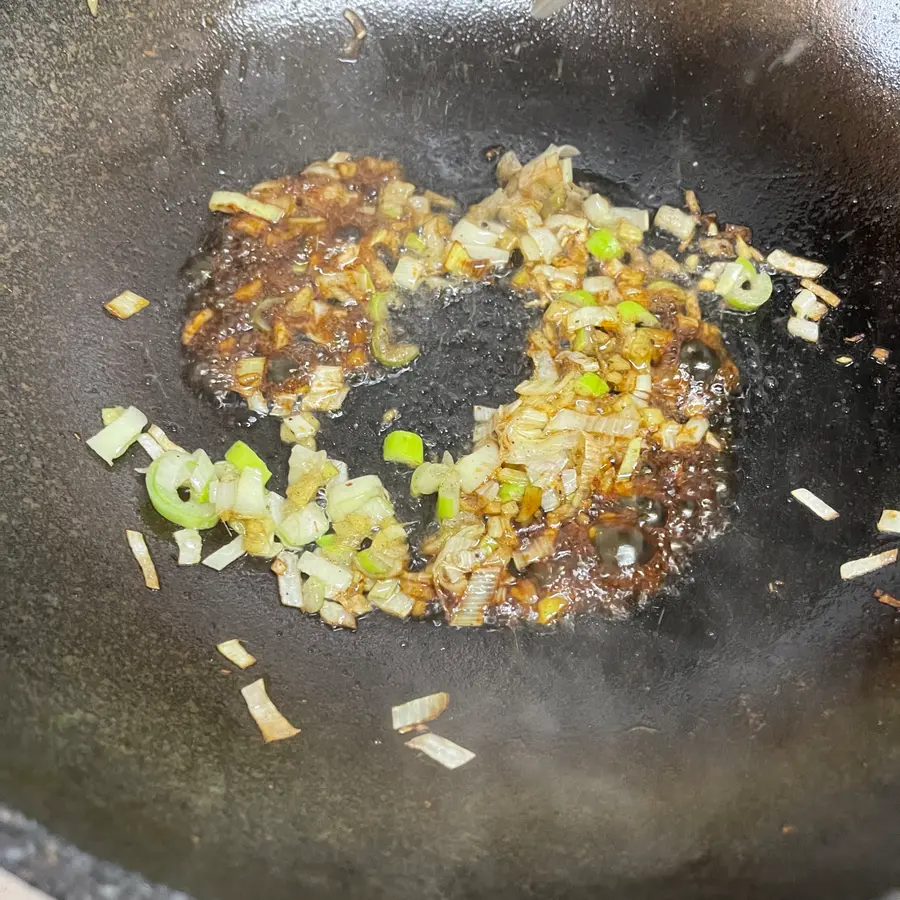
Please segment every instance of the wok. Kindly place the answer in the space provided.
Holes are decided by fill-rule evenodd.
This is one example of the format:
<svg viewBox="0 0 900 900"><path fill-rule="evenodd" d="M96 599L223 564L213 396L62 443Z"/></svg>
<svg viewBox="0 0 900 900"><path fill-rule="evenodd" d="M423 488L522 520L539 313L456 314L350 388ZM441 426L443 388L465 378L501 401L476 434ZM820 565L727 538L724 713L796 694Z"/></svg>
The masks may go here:
<svg viewBox="0 0 900 900"><path fill-rule="evenodd" d="M356 63L339 59L350 32L339 3L271 0L108 0L94 21L80 5L26 1L3 8L0 105L2 380L0 798L85 851L200 898L286 897L878 897L900 882L896 837L900 816L900 620L871 591L900 589L896 568L842 584L838 564L881 548L873 525L883 506L896 506L897 372L868 358L875 344L897 352L898 32L892 4L832 0L574 3L541 21L519 0L430 4L368 0L359 10L370 30ZM587 618L551 635L525 630L461 631L370 616L356 634L338 633L279 605L269 572L177 570L170 546L146 510L133 456L109 470L83 446L104 405L134 403L183 443L219 455L243 426L217 411L182 380L178 333L186 289L178 270L211 225L205 202L214 188L239 188L340 149L399 157L413 179L469 201L492 186L482 148L500 143L527 157L554 139L582 147L585 166L641 202L659 205L689 186L724 220L751 225L756 243L825 258L845 305L829 318L820 347L800 345L784 333L788 298L783 292L756 317L723 322L745 380L736 421L740 482L733 528L697 555L689 572L630 623ZM434 312L438 332L411 373L353 393L347 414L328 428L323 445L362 471L377 471L379 415L397 405L406 425L454 451L464 446L472 397L497 401L519 376L522 315L502 299L478 297ZM406 749L389 728L389 706L440 689L452 697L439 731L478 753L469 766L449 773ZM223 674L214 644L235 635L247 641L278 705L303 731L296 739L264 747L238 693L250 673ZM126 526L147 532L164 589L147 593L124 543ZM151 298L153 306L125 324L105 316L101 303L128 287ZM804 485L840 509L838 521L824 524L787 498ZM274 422L259 422L248 432L264 456L284 460ZM75 889L41 870L23 873L66 897ZM857 362L844 370L833 359L846 349ZM853 348L840 337L865 334Z"/></svg>

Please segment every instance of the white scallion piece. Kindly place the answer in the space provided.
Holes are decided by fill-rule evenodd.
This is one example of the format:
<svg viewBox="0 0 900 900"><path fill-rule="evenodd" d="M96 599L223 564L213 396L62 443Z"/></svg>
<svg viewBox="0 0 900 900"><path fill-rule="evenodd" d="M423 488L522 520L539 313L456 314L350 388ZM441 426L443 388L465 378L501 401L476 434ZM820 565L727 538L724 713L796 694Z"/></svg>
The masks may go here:
<svg viewBox="0 0 900 900"><path fill-rule="evenodd" d="M159 590L160 586L157 572L144 537L140 532L126 529L126 535L129 547L142 572L146 587L152 590Z"/></svg>
<svg viewBox="0 0 900 900"><path fill-rule="evenodd" d="M546 512L550 512L555 509L560 505L560 499L557 492L553 487L543 490L541 502L541 508Z"/></svg>
<svg viewBox="0 0 900 900"><path fill-rule="evenodd" d="M573 468L563 469L560 476L563 494L567 498L577 490L578 482L578 471Z"/></svg>
<svg viewBox="0 0 900 900"><path fill-rule="evenodd" d="M499 448L493 443L487 443L470 454L460 458L455 465L459 474L462 492L470 493L474 491L488 480L494 471L499 467L501 460Z"/></svg>
<svg viewBox="0 0 900 900"><path fill-rule="evenodd" d="M272 567L276 571L281 605L294 608L303 608L303 590L298 563L298 558L296 554L283 549L278 555Z"/></svg>
<svg viewBox="0 0 900 900"><path fill-rule="evenodd" d="M795 296L792 302L792 308L796 316L802 318L814 321L818 321L826 314L828 307L823 303L816 299L816 295L811 291L806 289L801 289Z"/></svg>
<svg viewBox="0 0 900 900"><path fill-rule="evenodd" d="M499 238L490 228L481 226L470 220L463 218L458 221L451 232L451 240L467 245L495 246Z"/></svg>
<svg viewBox="0 0 900 900"><path fill-rule="evenodd" d="M615 281L607 276L592 276L584 279L582 288L590 293L607 293L613 298L618 297Z"/></svg>
<svg viewBox="0 0 900 900"><path fill-rule="evenodd" d="M394 578L375 582L372 588L368 591L367 598L375 607L386 613L402 619L409 616L414 606L414 601L400 589L400 582Z"/></svg>
<svg viewBox="0 0 900 900"><path fill-rule="evenodd" d="M149 455L152 460L159 458L165 452L157 440L148 433L144 433L138 436L137 441L144 451Z"/></svg>
<svg viewBox="0 0 900 900"><path fill-rule="evenodd" d="M315 416L310 413L301 412L284 418L281 428L281 439L286 442L294 442L301 443L308 440L314 440L320 426Z"/></svg>
<svg viewBox="0 0 900 900"><path fill-rule="evenodd" d="M843 564L840 569L841 578L846 580L870 573L886 566L896 563L898 555L898 549L892 549L881 553L859 559L853 560Z"/></svg>
<svg viewBox="0 0 900 900"><path fill-rule="evenodd" d="M243 535L238 535L230 542L217 550L201 562L206 566L215 570L220 571L243 555L244 555L244 540Z"/></svg>
<svg viewBox="0 0 900 900"><path fill-rule="evenodd" d="M163 429L159 425L151 424L146 433L153 438L160 446L165 451L175 450L182 452L187 452L185 449L170 439Z"/></svg>
<svg viewBox="0 0 900 900"><path fill-rule="evenodd" d="M649 230L650 224L649 210L626 207L613 207L611 212L616 221L623 220L645 232Z"/></svg>
<svg viewBox="0 0 900 900"><path fill-rule="evenodd" d="M339 603L330 601L325 601L319 611L320 618L327 624L333 627L341 627L353 630L357 627L356 616Z"/></svg>
<svg viewBox="0 0 900 900"><path fill-rule="evenodd" d="M101 410L101 418L104 426L107 426L118 419L126 410L122 407L108 407Z"/></svg>
<svg viewBox="0 0 900 900"><path fill-rule="evenodd" d="M836 307L840 305L841 299L838 295L809 279L803 278L800 283L802 287L810 291L816 296L829 306Z"/></svg>
<svg viewBox="0 0 900 900"><path fill-rule="evenodd" d="M142 430L147 423L147 418L141 411L134 407L129 407L124 412L86 442L88 446L111 466L114 460L124 454L134 441L139 439Z"/></svg>
<svg viewBox="0 0 900 900"><path fill-rule="evenodd" d="M474 753L447 739L432 733L424 733L406 742L406 746L422 752L446 768L451 770L460 767L475 758Z"/></svg>
<svg viewBox="0 0 900 900"><path fill-rule="evenodd" d="M813 280L821 276L827 269L827 265L790 254L783 250L777 249L769 254L766 261L776 269L796 275L802 278Z"/></svg>
<svg viewBox="0 0 900 900"><path fill-rule="evenodd" d="M470 578L465 591L458 606L452 613L450 617L450 624L456 627L478 627L483 624L485 607L495 593L501 574L501 567L494 565L486 565L474 572Z"/></svg>
<svg viewBox="0 0 900 900"><path fill-rule="evenodd" d="M643 448L643 442L641 437L635 437L630 440L616 476L620 480L630 479L640 459L640 455Z"/></svg>
<svg viewBox="0 0 900 900"><path fill-rule="evenodd" d="M259 728L266 743L292 737L300 733L300 729L294 727L276 707L268 695L262 678L240 689L250 713Z"/></svg>
<svg viewBox="0 0 900 900"><path fill-rule="evenodd" d="M322 410L327 411L335 411L339 410L349 392L349 388L345 385L343 369L338 366L320 366L315 367L311 374L308 393L302 398L302 408L306 411Z"/></svg>
<svg viewBox="0 0 900 900"><path fill-rule="evenodd" d="M239 639L230 639L216 645L216 650L234 665L241 669L245 669L256 663L256 658L246 650Z"/></svg>
<svg viewBox="0 0 900 900"><path fill-rule="evenodd" d="M693 216L674 207L664 205L659 208L654 219L654 226L673 235L681 240L689 240L693 234L696 224Z"/></svg>
<svg viewBox="0 0 900 900"><path fill-rule="evenodd" d="M202 538L198 530L194 529L182 529L174 532L173 536L179 549L178 565L192 565L200 563L202 554Z"/></svg>
<svg viewBox="0 0 900 900"><path fill-rule="evenodd" d="M99 8L99 0L87 0L87 4L89 11L92 16L96 18L98 14Z"/></svg>
<svg viewBox="0 0 900 900"><path fill-rule="evenodd" d="M877 530L883 533L900 534L900 510L884 509L877 524Z"/></svg>
<svg viewBox="0 0 900 900"><path fill-rule="evenodd" d="M414 290L425 273L424 268L424 263L411 256L403 256L399 260L393 273L393 281L398 287L409 290Z"/></svg>
<svg viewBox="0 0 900 900"><path fill-rule="evenodd" d="M403 732L415 725L432 721L441 715L449 705L449 694L445 692L439 692L412 700L392 707L392 726L394 730Z"/></svg>
<svg viewBox="0 0 900 900"><path fill-rule="evenodd" d="M261 202L238 192L224 191L217 191L212 194L208 205L211 211L231 214L243 212L276 224L284 215L284 210L279 207Z"/></svg>
<svg viewBox="0 0 900 900"><path fill-rule="evenodd" d="M111 300L104 304L104 308L113 316L121 320L129 318L149 305L149 301L143 297L129 290L126 290Z"/></svg>
<svg viewBox="0 0 900 900"><path fill-rule="evenodd" d="M830 521L839 517L839 513L806 488L796 489L791 491L790 495L820 518L826 521Z"/></svg>
<svg viewBox="0 0 900 900"><path fill-rule="evenodd" d="M787 326L787 332L793 336L812 343L817 343L819 336L819 327L817 322L792 316L788 319Z"/></svg>
<svg viewBox="0 0 900 900"><path fill-rule="evenodd" d="M469 245L462 245L472 260L488 261L494 267L507 265L510 255L509 251L498 248L485 245ZM397 281L396 272L393 280Z"/></svg>
<svg viewBox="0 0 900 900"><path fill-rule="evenodd" d="M332 598L351 585L353 578L352 572L347 568L334 563L317 554L306 551L299 557L298 566L301 572L309 576L318 578L326 585L326 598Z"/></svg>
<svg viewBox="0 0 900 900"><path fill-rule="evenodd" d="M591 224L596 228L608 227L614 225L616 220L611 205L607 199L598 194L592 194L584 200L583 205L584 212Z"/></svg>

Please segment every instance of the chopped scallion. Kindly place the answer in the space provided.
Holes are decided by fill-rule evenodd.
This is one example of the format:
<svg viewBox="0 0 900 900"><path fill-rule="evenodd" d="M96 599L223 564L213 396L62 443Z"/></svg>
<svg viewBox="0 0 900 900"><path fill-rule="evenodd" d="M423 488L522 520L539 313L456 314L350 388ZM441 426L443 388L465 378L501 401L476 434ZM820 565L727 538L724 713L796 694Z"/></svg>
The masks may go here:
<svg viewBox="0 0 900 900"><path fill-rule="evenodd" d="M134 407L129 407L123 413L86 442L88 446L110 465L119 457L136 441L147 422L147 418L141 411Z"/></svg>
<svg viewBox="0 0 900 900"><path fill-rule="evenodd" d="M609 384L595 373L591 372L585 372L575 381L575 389L576 393L582 396L588 396L597 397L605 395L609 392Z"/></svg>
<svg viewBox="0 0 900 900"><path fill-rule="evenodd" d="M660 323L658 319L645 307L636 301L626 300L617 304L616 308L618 316L626 323L645 325L649 327L658 327Z"/></svg>
<svg viewBox="0 0 900 900"><path fill-rule="evenodd" d="M388 462L393 462L411 466L420 466L424 460L424 450L422 438L413 432L399 430L388 433L385 438L383 444L383 459Z"/></svg>
<svg viewBox="0 0 900 900"><path fill-rule="evenodd" d="M589 306L596 306L597 302L596 297L586 290L574 290L563 293L558 299L562 301L578 307Z"/></svg>
<svg viewBox="0 0 900 900"><path fill-rule="evenodd" d="M180 451L168 451L152 462L146 473L145 480L149 497L153 506L160 515L185 529L206 529L214 527L219 519L215 504L192 499L183 499L179 494L179 489L187 484L197 463L190 455Z"/></svg>
<svg viewBox="0 0 900 900"><path fill-rule="evenodd" d="M249 467L255 469L261 473L264 485L268 482L272 474L265 462L260 458L256 452L243 441L237 440L228 450L225 455L225 459L239 470Z"/></svg>
<svg viewBox="0 0 900 900"><path fill-rule="evenodd" d="M622 246L616 236L611 230L603 228L593 230L586 244L586 248L595 258L606 261L620 257L624 251Z"/></svg>
<svg viewBox="0 0 900 900"><path fill-rule="evenodd" d="M371 345L372 353L376 360L386 367L397 368L405 366L412 362L419 354L419 348L413 344L403 343L393 343L390 330L386 323L380 322L374 326L371 338Z"/></svg>
<svg viewBox="0 0 900 900"><path fill-rule="evenodd" d="M195 529L182 529L174 532L173 536L179 549L178 565L191 565L200 563L202 554L202 539L200 533Z"/></svg>
<svg viewBox="0 0 900 900"><path fill-rule="evenodd" d="M458 472L452 471L443 480L438 490L437 509L438 520L452 519L459 514L460 504L460 480Z"/></svg>

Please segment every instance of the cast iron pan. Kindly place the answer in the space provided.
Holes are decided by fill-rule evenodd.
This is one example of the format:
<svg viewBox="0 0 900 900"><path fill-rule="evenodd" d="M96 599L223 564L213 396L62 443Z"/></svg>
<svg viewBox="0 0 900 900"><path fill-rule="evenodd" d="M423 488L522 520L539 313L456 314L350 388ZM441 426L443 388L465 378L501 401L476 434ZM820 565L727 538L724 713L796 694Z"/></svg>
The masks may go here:
<svg viewBox="0 0 900 900"><path fill-rule="evenodd" d="M857 9L832 0L574 4L538 23L522 2L372 3L358 9L371 30L356 64L338 60L350 31L335 2L104 0L95 22L80 5L24 1L0 12L0 239L3 600L0 712L0 796L86 850L202 898L289 897L876 897L900 881L895 835L900 821L897 615L871 598L872 589L900 590L895 569L843 585L838 564L881 547L873 526L882 507L898 505L896 370L867 358L875 344L897 352L898 210L895 25L889 3ZM239 430L183 383L177 336L186 289L177 272L211 223L204 204L213 188L243 186L340 149L398 156L414 179L469 201L492 185L481 149L500 142L527 157L553 139L581 146L587 166L655 205L692 186L724 220L749 223L759 243L826 258L847 304L827 322L821 347L802 346L785 335L786 296L751 320L724 323L747 386L739 404L740 508L730 532L695 557L691 571L635 621L618 625L590 618L560 633L464 631L369 616L356 634L336 633L279 605L268 572L177 570L169 542L151 538L164 590L147 593L123 542L125 526L153 532L132 458L109 471L83 445L104 405L133 402L185 444L220 454ZM523 314L500 297L477 297L435 313L437 339L412 373L356 393L323 442L361 471L377 470L377 420L388 405L433 442L460 450L472 400L495 401L519 378ZM479 754L471 765L450 774L406 749L389 728L389 705L438 689L452 696L439 730ZM245 639L281 708L303 729L299 738L264 747L238 694L248 674L222 674L214 643L233 635ZM126 287L152 298L152 307L126 324L108 319L100 304ZM796 486L808 486L842 512L826 525L786 498ZM272 421L246 432L270 459L282 453ZM848 370L833 364L843 350L857 360ZM852 348L840 339L859 331L866 340Z"/></svg>

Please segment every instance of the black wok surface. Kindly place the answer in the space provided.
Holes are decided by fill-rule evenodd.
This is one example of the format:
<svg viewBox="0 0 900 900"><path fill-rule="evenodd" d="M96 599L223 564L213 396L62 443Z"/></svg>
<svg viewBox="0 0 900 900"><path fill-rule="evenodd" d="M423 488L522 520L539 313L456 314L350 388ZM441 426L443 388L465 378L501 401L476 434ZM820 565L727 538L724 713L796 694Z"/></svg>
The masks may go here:
<svg viewBox="0 0 900 900"><path fill-rule="evenodd" d="M92 853L202 898L286 897L878 897L900 881L895 833L900 819L900 619L870 596L874 587L900 591L895 568L843 585L838 564L889 545L873 531L882 506L898 506L896 368L867 359L874 344L897 351L898 217L897 27L891 7L820 1L576 3L538 23L521 2L367 3L359 9L371 30L356 64L338 59L350 32L339 4L250 0L246 3L108 0L94 22L80 4L24 2L0 9L0 383L0 508L2 616L0 636L0 798ZM560 633L461 631L367 617L356 634L335 633L279 605L273 578L262 569L179 570L160 523L143 513L137 451L109 470L79 441L98 429L101 406L133 402L183 443L220 455L240 430L181 381L178 333L185 289L177 271L211 224L205 203L212 189L245 185L340 149L398 156L414 179L469 200L492 186L481 148L500 142L528 156L555 139L583 148L587 165L649 204L677 200L681 187L695 187L705 207L754 228L757 243L825 257L848 304L826 321L821 347L802 346L784 334L788 297L781 296L754 320L727 319L725 331L747 381L738 422L741 485L734 528L696 557L691 572L631 624L587 619ZM323 445L361 470L378 470L377 420L389 405L433 442L460 449L472 396L499 398L517 380L522 314L500 298L473 297L435 313L438 335L413 373L353 395L348 414L328 430ZM390 730L390 705L435 690L449 690L452 704L435 729L479 754L469 766L450 773L409 751ZM238 688L259 675L302 735L265 747L245 710ZM124 543L125 526L150 535L164 590L146 592ZM222 674L215 642L238 635L261 661L247 673ZM152 298L153 306L125 324L106 317L100 304L126 287ZM841 519L824 524L787 498L803 485L840 509ZM273 459L286 458L271 421L241 433ZM858 362L843 370L832 359L847 350ZM867 340L851 349L840 338L859 331Z"/></svg>

